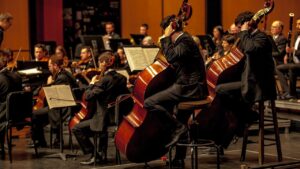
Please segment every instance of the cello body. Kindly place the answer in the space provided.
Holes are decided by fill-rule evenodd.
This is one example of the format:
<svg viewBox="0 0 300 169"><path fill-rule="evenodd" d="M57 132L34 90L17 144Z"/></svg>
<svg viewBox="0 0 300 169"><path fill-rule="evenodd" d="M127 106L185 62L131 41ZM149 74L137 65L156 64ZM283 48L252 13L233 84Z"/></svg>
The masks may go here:
<svg viewBox="0 0 300 169"><path fill-rule="evenodd" d="M125 154L128 160L132 162L145 162L149 161L154 160L164 155L168 150L165 146L170 139L170 132L163 130L164 123L157 115L149 113L143 108L144 102L145 99L150 96L169 87L174 81L173 79L175 79L173 70L169 67L167 63L158 60L142 71L139 75L137 79L133 90L132 97L135 103L132 110L123 120L118 129L115 136L115 140L116 146L121 153Z"/></svg>

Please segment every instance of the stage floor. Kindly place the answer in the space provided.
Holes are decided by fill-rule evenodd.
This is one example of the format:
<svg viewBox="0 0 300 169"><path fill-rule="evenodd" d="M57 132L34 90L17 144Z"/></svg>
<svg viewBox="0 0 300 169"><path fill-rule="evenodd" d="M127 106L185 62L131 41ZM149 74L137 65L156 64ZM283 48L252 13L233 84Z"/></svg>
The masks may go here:
<svg viewBox="0 0 300 169"><path fill-rule="evenodd" d="M0 169L80 169L90 168L107 169L137 169L144 168L144 164L137 164L128 162L123 156L122 159L123 165L115 165L115 153L114 144L112 139L109 140L108 164L99 164L96 166L82 166L79 162L90 157L81 154L81 152L76 145L73 153L79 155L76 157L68 158L66 162L58 158L45 158L42 156L49 154L59 152L59 149L39 148L40 158L35 158L34 153L34 149L30 148L25 148L30 139L22 138L12 140L14 145L13 150L13 163L10 165L7 154L5 160L0 160ZM239 169L242 164L245 164L249 166L256 166L258 163L258 159L257 144L250 144L249 143L245 162L239 162L242 139L241 137L236 144L232 144L226 149L224 154L221 158L221 169ZM290 161L300 160L300 133L294 133L285 134L281 133L282 149L285 162ZM210 169L216 168L216 154L203 150L205 151L199 151L198 166L202 169ZM265 148L266 154L265 163L276 162L276 151L275 146L270 146ZM165 161L159 159L155 161L149 162L149 168L156 169L161 169L168 168ZM185 159L186 169L191 168L191 162L190 157L188 154L186 161ZM67 145L67 134L65 134L65 153L71 153ZM249 140L257 141L257 136L250 136ZM74 141L76 143L75 138Z"/></svg>

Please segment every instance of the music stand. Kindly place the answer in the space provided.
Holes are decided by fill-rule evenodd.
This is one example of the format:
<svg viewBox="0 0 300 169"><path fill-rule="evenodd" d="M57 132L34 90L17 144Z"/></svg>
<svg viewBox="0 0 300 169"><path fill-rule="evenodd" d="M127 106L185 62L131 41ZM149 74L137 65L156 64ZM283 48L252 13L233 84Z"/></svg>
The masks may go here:
<svg viewBox="0 0 300 169"><path fill-rule="evenodd" d="M43 157L50 158L60 158L64 161L66 161L67 156L76 156L74 155L68 154L64 154L63 151L63 122L62 111L60 108L76 106L76 103L70 87L69 85L54 85L47 87L43 87L47 101L48 105L49 105L49 109L55 109L57 108L61 110L59 110L60 120L60 128L59 126L60 134L60 152L58 153L45 156Z"/></svg>
<svg viewBox="0 0 300 169"><path fill-rule="evenodd" d="M215 50L216 47L213 41L212 42L212 38L208 35L197 35L198 39L199 37L201 47L203 48L201 49L206 49L210 55L211 52L213 54Z"/></svg>
<svg viewBox="0 0 300 169"><path fill-rule="evenodd" d="M116 52L118 48L118 47L123 46L131 45L130 40L128 39L109 39L109 41L110 47L113 52Z"/></svg>
<svg viewBox="0 0 300 169"><path fill-rule="evenodd" d="M130 34L130 35L134 41L136 45L141 45L143 40L145 37L145 35L139 34Z"/></svg>
<svg viewBox="0 0 300 169"><path fill-rule="evenodd" d="M101 35L81 35L81 38L82 42L85 46L89 46L93 48L94 55L97 56L103 51L105 50L105 48L103 40Z"/></svg>

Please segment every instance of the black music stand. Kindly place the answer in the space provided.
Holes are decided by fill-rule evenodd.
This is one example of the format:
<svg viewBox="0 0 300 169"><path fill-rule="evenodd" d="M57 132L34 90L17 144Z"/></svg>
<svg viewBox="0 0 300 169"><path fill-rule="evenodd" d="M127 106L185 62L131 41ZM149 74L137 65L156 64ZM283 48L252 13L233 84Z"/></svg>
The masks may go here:
<svg viewBox="0 0 300 169"><path fill-rule="evenodd" d="M128 39L109 39L109 41L110 47L113 52L116 52L118 48L118 47L131 45L130 40Z"/></svg>
<svg viewBox="0 0 300 169"><path fill-rule="evenodd" d="M104 47L103 37L100 35L81 35L81 38L82 42L85 46L89 46L93 48L94 55L97 56L103 51L105 51L105 45Z"/></svg>
<svg viewBox="0 0 300 169"><path fill-rule="evenodd" d="M130 34L130 35L134 41L136 45L141 45L143 40L145 37L145 35L139 34Z"/></svg>
<svg viewBox="0 0 300 169"><path fill-rule="evenodd" d="M201 49L205 49L209 52L208 53L210 56L213 55L216 47L212 39L209 35L197 35L198 39L199 37L201 47L203 48Z"/></svg>
<svg viewBox="0 0 300 169"><path fill-rule="evenodd" d="M48 104L49 105L49 109L58 109L58 110L60 117L59 131L60 133L60 152L58 153L53 154L45 156L43 157L48 158L60 158L65 161L66 161L67 157L77 156L73 154L67 154L63 153L63 124L62 109L60 108L76 106L76 103L73 96L71 89L69 85L53 85L48 87L43 87Z"/></svg>

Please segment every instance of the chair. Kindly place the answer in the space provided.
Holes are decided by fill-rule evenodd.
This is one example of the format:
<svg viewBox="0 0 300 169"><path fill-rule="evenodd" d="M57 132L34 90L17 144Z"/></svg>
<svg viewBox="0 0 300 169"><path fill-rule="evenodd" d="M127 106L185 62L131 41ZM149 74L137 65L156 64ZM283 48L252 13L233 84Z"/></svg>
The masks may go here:
<svg viewBox="0 0 300 169"><path fill-rule="evenodd" d="M179 110L191 110L193 111L192 116L192 124L188 132L189 136L188 140L183 141L183 142L179 141L176 145L170 147L169 152L169 157L170 161L169 164L169 168L171 169L173 168L171 160L172 160L172 150L175 146L179 146L190 147L192 152L191 157L191 165L192 169L197 169L198 167L198 148L211 147L212 147L216 148L217 152L217 168L219 169L220 167L220 157L219 159L220 151L220 147L215 144L214 141L205 139L199 139L197 138L198 128L198 123L195 118L196 114L196 112L200 109L207 109L210 104L211 103L209 99L205 99L203 100L191 101L181 102L177 105L175 106L174 111L175 115L177 114Z"/></svg>
<svg viewBox="0 0 300 169"><path fill-rule="evenodd" d="M26 125L32 126L31 120L26 122L26 118L31 118L32 116L32 109L33 101L32 103L33 98L31 92L18 91L16 92L12 92L8 94L6 101L6 110L7 108L6 115L6 120L7 118L6 127L6 135L7 139L8 151L10 162L11 164L12 162L12 127L22 127ZM36 157L38 157L38 153L37 148L34 141L33 140Z"/></svg>
<svg viewBox="0 0 300 169"><path fill-rule="evenodd" d="M122 116L120 116L120 111L122 108L122 111L126 113L123 113L122 115L129 112L131 110L130 104L133 103L132 99L130 100L128 99L132 97L131 96L130 94L122 94L117 97L115 102L109 104L108 109L113 108L114 108L114 117L113 124L112 122L109 126L108 132L112 132L114 137L115 132L119 129L118 128ZM98 150L98 137L99 137L101 133L97 132L95 132L94 137L94 146L95 144L94 153L95 158ZM121 164L121 158L120 153L116 147L115 151L116 150L115 156L116 162L117 164ZM107 155L105 151L104 157L105 161L107 159ZM96 160L94 164L95 166L96 164ZM110 128L113 128L111 131ZM126 107L126 108L124 107L125 105ZM128 101L130 102L127 102ZM121 104L122 103L124 104ZM130 107L130 110L129 109Z"/></svg>
<svg viewBox="0 0 300 169"><path fill-rule="evenodd" d="M264 112L265 105L264 107L264 101L260 101L258 107L259 105L259 145L258 149L259 153L258 160L259 158L259 163L261 166L264 162L264 148L265 146L274 145L274 144L265 145L264 141L266 140L270 141L274 141L276 146L277 152L277 157L279 162L283 161L282 160L282 155L280 139L278 125L276 108L275 104L275 100L270 100L271 111L272 115L272 120L271 120L273 123L269 125L273 125L275 138L266 138L264 134L264 127L266 126L264 123L265 119ZM242 148L240 161L245 161L246 152L248 139L248 128L250 127L246 127L244 131L244 134Z"/></svg>

